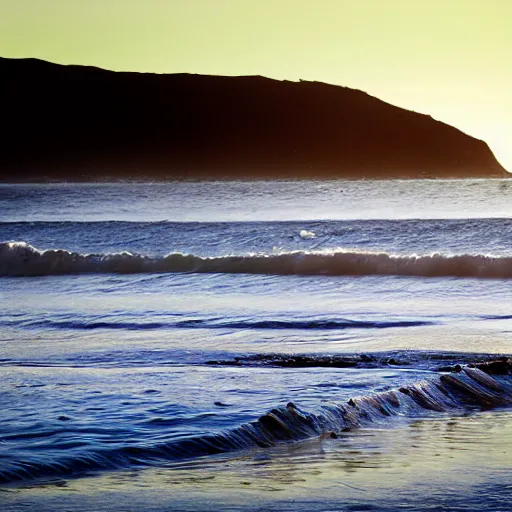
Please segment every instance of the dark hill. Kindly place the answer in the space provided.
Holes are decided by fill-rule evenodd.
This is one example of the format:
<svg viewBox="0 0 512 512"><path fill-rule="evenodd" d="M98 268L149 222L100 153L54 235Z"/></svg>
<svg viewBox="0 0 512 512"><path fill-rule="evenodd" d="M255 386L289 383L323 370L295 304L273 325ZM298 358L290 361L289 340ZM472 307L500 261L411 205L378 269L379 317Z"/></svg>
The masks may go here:
<svg viewBox="0 0 512 512"><path fill-rule="evenodd" d="M39 179L45 177L71 179L110 177L345 177L349 178L502 177L507 175L486 144L430 117L393 106L358 90L316 82L279 81L257 76L232 77L179 74L166 75L114 72L89 67L57 65L33 59L0 59L0 91L2 134L0 145L0 177L5 180Z"/></svg>

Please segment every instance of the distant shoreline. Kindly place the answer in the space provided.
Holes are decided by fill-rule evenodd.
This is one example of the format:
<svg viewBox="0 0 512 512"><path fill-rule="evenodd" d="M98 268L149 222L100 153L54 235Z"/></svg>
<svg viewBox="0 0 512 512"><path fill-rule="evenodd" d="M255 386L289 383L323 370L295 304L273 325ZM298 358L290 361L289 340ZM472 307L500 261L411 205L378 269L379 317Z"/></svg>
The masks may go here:
<svg viewBox="0 0 512 512"><path fill-rule="evenodd" d="M318 182L344 181L348 182L369 181L373 182L404 181L438 181L442 182L455 181L481 181L485 180L500 181L505 181L512 178L512 173L508 176L498 177L462 177L458 176L452 177L441 177L437 178L429 177L424 178L396 177L387 178L381 177L372 178L330 177L274 177L276 178L227 176L221 177L196 177L192 176L186 177L178 177L174 176L168 177L111 177L107 176L99 178L90 177L81 179L80 178L74 179L70 178L62 179L55 178L11 179L5 179L0 177L0 185L19 184L85 184L99 184L138 183L142 184L157 183L186 182L291 182L305 181Z"/></svg>

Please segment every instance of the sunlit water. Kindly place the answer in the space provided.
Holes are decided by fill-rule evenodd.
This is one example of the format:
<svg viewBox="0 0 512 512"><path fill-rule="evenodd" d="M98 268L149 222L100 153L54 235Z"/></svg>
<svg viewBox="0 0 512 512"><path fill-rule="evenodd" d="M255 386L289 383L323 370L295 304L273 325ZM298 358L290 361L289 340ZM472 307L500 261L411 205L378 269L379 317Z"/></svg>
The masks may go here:
<svg viewBox="0 0 512 512"><path fill-rule="evenodd" d="M245 446L212 456L193 450L175 455L178 444L220 433L227 436L273 409L291 402L312 415L328 405L437 377L439 367L511 353L512 320L512 189L505 180L358 182L331 181L128 183L106 184L0 185L0 241L17 243L0 248L0 377L2 381L0 427L0 501L8 511L37 506L45 510L98 510L98 506L115 510L207 509L212 502L222 509L395 510L399 507L422 510L505 510L510 494L511 415L505 410L479 413L472 409L447 413L417 412L327 439L314 437L263 448ZM356 367L319 367L326 354L358 359ZM296 355L308 356L308 366L275 364ZM60 248L75 254L41 252Z"/></svg>

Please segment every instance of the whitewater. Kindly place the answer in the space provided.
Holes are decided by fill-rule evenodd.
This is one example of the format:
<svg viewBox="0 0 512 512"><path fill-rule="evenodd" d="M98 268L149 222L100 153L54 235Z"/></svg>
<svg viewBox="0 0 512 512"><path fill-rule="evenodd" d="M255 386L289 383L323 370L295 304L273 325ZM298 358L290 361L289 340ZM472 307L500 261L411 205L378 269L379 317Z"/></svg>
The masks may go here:
<svg viewBox="0 0 512 512"><path fill-rule="evenodd" d="M511 498L512 398L511 356L512 308L512 187L507 180L446 180L342 181L286 180L282 181L208 181L0 184L0 407L0 509L12 511L26 505L36 510L211 510L212 505L224 510L508 510L502 505Z"/></svg>

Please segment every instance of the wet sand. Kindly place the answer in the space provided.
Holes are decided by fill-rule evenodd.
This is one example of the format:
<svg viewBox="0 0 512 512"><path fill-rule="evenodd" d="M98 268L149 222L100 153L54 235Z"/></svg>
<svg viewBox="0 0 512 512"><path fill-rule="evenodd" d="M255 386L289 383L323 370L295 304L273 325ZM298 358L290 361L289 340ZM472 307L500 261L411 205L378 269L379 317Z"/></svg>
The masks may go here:
<svg viewBox="0 0 512 512"><path fill-rule="evenodd" d="M327 438L282 445L274 448L243 451L227 456L209 457L147 469L113 472L78 479L40 482L1 488L0 504L5 512L25 510L50 511L85 511L114 510L118 511L207 510L331 510L344 511L383 510L452 511L469 510L507 511L512 495L512 465L509 460L512 449L512 412L508 410L496 410L460 416L444 415L412 421L402 417L392 429L362 429L344 434L336 439Z"/></svg>

